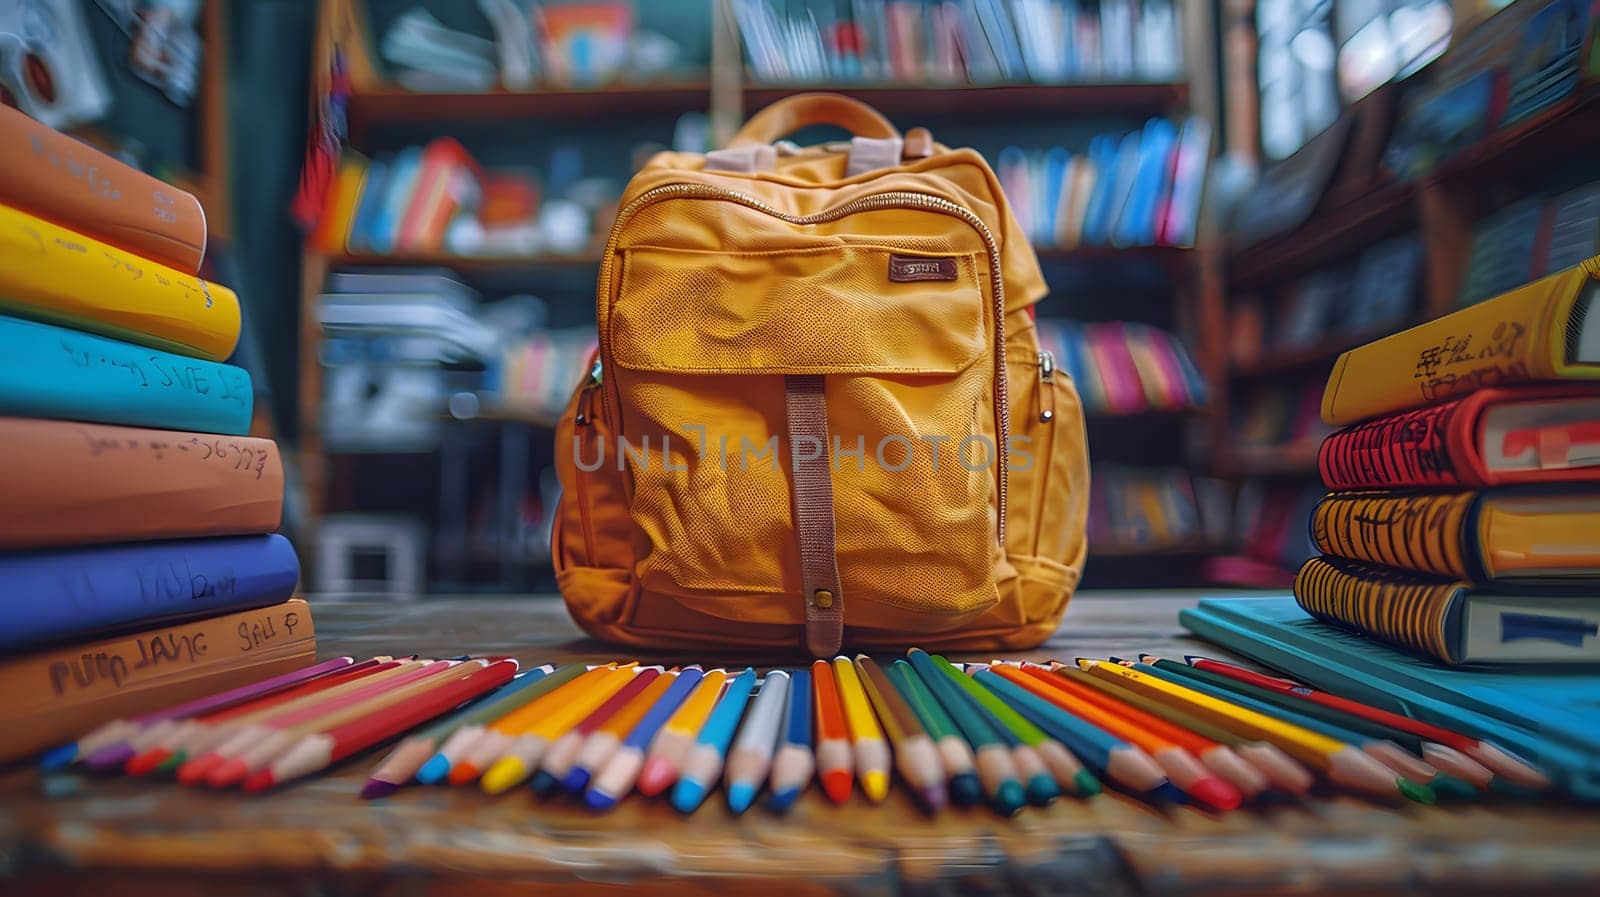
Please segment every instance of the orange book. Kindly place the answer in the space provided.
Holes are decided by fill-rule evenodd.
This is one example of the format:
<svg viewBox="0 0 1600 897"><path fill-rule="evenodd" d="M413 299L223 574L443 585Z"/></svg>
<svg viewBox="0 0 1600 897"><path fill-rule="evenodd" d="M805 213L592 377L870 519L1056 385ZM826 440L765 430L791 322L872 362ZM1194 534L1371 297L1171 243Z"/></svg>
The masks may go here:
<svg viewBox="0 0 1600 897"><path fill-rule="evenodd" d="M1600 278L1600 256L1577 267L1534 282L1494 298L1344 353L1336 362L1323 394L1321 416L1325 423L1338 426L1456 398L1479 389L1535 381L1600 378Z"/></svg>
<svg viewBox="0 0 1600 897"><path fill-rule="evenodd" d="M324 253L337 254L346 251L347 240L358 203L366 186L367 160L359 155L348 153L341 161L336 175L329 188L327 201L311 239L312 245Z"/></svg>
<svg viewBox="0 0 1600 897"><path fill-rule="evenodd" d="M404 252L426 252L441 249L450 222L462 207L480 200L480 179L474 162L463 146L453 138L440 138L430 143L424 151L415 188L399 229L396 245L397 250Z"/></svg>
<svg viewBox="0 0 1600 897"><path fill-rule="evenodd" d="M267 533L279 526L284 489L283 468L276 444L265 439L22 418L0 418L0 541L0 549L35 548L171 538Z"/></svg>
<svg viewBox="0 0 1600 897"><path fill-rule="evenodd" d="M0 764L11 761L71 740L110 720L142 714L305 667L315 662L315 631L309 608L303 599L291 599L274 606L218 616L179 625L165 625L130 634L26 654L0 662Z"/></svg>
<svg viewBox="0 0 1600 897"><path fill-rule="evenodd" d="M198 273L207 245L206 219L200 203L193 195L169 185L71 137L55 131L15 109L0 104L0 202L188 274Z"/></svg>

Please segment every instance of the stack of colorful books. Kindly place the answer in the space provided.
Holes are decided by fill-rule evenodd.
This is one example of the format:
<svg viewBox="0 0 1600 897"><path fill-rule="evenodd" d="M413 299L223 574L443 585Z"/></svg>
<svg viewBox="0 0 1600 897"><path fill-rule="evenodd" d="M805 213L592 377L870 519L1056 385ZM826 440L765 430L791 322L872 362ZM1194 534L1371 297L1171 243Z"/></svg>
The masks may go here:
<svg viewBox="0 0 1600 897"><path fill-rule="evenodd" d="M248 437L254 407L251 377L226 363L240 336L241 310L234 292L198 278L207 240L204 214L196 198L0 106L0 458L0 661L0 763L37 751L99 722L152 709L304 665L315 656L312 622L304 601L291 599L300 571L293 547L278 534L284 487L279 449L271 440Z"/></svg>
<svg viewBox="0 0 1600 897"><path fill-rule="evenodd" d="M1577 266L1460 311L1348 352L1336 362L1321 406L1324 422L1346 427L1324 441L1319 460L1322 479L1333 492L1320 503L1312 516L1312 535L1322 555L1307 562L1296 577L1295 597L1307 613L1444 664L1600 662L1600 257Z"/></svg>

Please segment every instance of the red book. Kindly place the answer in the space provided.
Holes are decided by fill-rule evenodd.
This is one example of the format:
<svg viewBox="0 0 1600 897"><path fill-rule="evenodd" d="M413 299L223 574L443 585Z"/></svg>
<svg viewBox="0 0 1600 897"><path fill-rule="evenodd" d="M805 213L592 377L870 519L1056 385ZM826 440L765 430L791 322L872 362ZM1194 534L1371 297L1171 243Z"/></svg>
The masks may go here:
<svg viewBox="0 0 1600 897"><path fill-rule="evenodd" d="M1482 389L1457 400L1376 419L1342 429L1325 440L1319 453L1319 471L1329 489L1408 488L1479 488L1520 483L1600 481L1600 384Z"/></svg>

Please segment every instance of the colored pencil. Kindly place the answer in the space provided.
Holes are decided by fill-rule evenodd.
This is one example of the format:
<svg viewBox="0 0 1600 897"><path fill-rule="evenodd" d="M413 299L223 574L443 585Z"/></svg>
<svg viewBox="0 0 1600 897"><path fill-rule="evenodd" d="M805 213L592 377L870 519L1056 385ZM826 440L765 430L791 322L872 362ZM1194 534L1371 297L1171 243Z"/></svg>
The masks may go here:
<svg viewBox="0 0 1600 897"><path fill-rule="evenodd" d="M545 665L521 673L502 688L471 707L438 722L421 732L407 737L381 761L370 775L360 794L364 800L386 796L416 776L441 743L463 727L496 718L528 701L531 687L543 680L553 671L553 666Z"/></svg>
<svg viewBox="0 0 1600 897"><path fill-rule="evenodd" d="M1296 725L1355 746L1407 779L1430 787L1437 793L1456 798L1471 798L1479 793L1471 783L1446 775L1394 742L1331 721L1323 715L1325 708L1312 707L1317 713L1307 713L1280 704L1282 697L1268 691L1264 696L1248 694L1229 686L1248 687L1213 673L1208 673L1171 660L1149 657L1154 663L1139 662L1135 668L1153 675L1163 676L1176 683L1214 697Z"/></svg>
<svg viewBox="0 0 1600 897"><path fill-rule="evenodd" d="M938 704L947 712L974 752L977 775L993 809L1005 816L1016 815L1027 801L1027 793L1020 781L1015 756L990 721L978 711L933 663L925 652L914 649L908 653L909 664L918 681L934 696Z"/></svg>
<svg viewBox="0 0 1600 897"><path fill-rule="evenodd" d="M458 753L448 756L449 769L442 778L450 785L462 785L479 780L485 770L511 749L512 745L525 736L535 727L607 679L615 670L630 666L613 662L588 669L557 688L547 692L490 724L475 739L465 740L455 746Z"/></svg>
<svg viewBox="0 0 1600 897"><path fill-rule="evenodd" d="M813 776L816 766L812 743L814 704L810 671L804 668L798 668L790 672L789 696L783 738L773 762L770 779L771 796L767 805L775 812L786 812L803 792Z"/></svg>
<svg viewBox="0 0 1600 897"><path fill-rule="evenodd" d="M651 742L646 754L645 764L638 777L637 787L641 794L651 798L660 794L677 781L685 758L714 710L728 680L726 670L713 670L704 676L699 686L663 726Z"/></svg>
<svg viewBox="0 0 1600 897"><path fill-rule="evenodd" d="M1185 729L1094 689L1054 674L1036 665L1024 663L1018 669L1039 688L1059 693L1075 702L1070 708L1095 724L1145 749L1167 773L1169 780L1182 787L1191 774L1181 771L1188 763L1182 758L1175 760L1169 750L1181 751L1234 787L1244 799L1255 799L1271 786L1264 774L1233 751L1230 746Z"/></svg>
<svg viewBox="0 0 1600 897"><path fill-rule="evenodd" d="M447 661L403 661L358 679L264 709L257 713L247 713L198 733L182 752L186 758L175 769L177 780L184 785L201 785L217 767L259 743L279 726L292 725L317 715L329 706L343 706L351 701L358 701L391 686L443 668ZM210 744L202 752L198 744Z"/></svg>
<svg viewBox="0 0 1600 897"><path fill-rule="evenodd" d="M1432 790L1397 776L1392 770L1351 745L1210 696L1154 676L1110 662L1081 660L1079 664L1096 676L1117 680L1161 702L1181 707L1196 715L1243 735L1271 742L1290 755L1323 773L1336 785L1387 799L1399 796L1430 804L1435 800Z"/></svg>
<svg viewBox="0 0 1600 897"><path fill-rule="evenodd" d="M659 731L699 686L704 675L700 667L690 666L676 676L668 689L641 720L601 769L596 772L584 797L585 804L596 810L609 810L634 787L645 764L645 752ZM714 696L716 691L714 687L710 692Z"/></svg>
<svg viewBox="0 0 1600 897"><path fill-rule="evenodd" d="M437 745L414 775L420 784L435 784L447 777L456 758L462 756L468 747L481 739L490 725L565 685L584 673L588 669L582 662L564 665L540 678L524 683L522 676L493 697L457 716L439 724L419 738L432 734Z"/></svg>
<svg viewBox="0 0 1600 897"><path fill-rule="evenodd" d="M849 730L832 665L829 661L818 659L811 666L816 730L816 764L823 791L835 804L842 804L849 799L853 787L854 773L854 759L850 743Z"/></svg>
<svg viewBox="0 0 1600 897"><path fill-rule="evenodd" d="M231 750L218 749L214 754L224 760L203 773L203 783L213 788L227 788L240 783L278 756L301 737L336 726L431 687L444 680L458 677L467 673L458 661L437 661L408 674L278 718L263 726L248 729L236 736ZM199 783L184 778L184 770L180 768L179 782L187 784Z"/></svg>
<svg viewBox="0 0 1600 897"><path fill-rule="evenodd" d="M1067 718L1080 720L1093 728L1144 753L1173 785L1191 797L1217 810L1230 811L1241 805L1245 796L1230 783L1214 773L1184 747L1154 733L1129 724L1126 720L1108 712L1093 703L1072 697L1060 690L1053 689L1016 666L990 665L989 672L1051 705ZM1030 714L1022 707L1016 707L1025 717Z"/></svg>
<svg viewBox="0 0 1600 897"><path fill-rule="evenodd" d="M1262 674L1218 660L1190 655L1186 659L1192 666L1236 679L1240 681L1374 722L1423 739L1423 757L1436 767L1483 786L1489 784L1476 769L1456 761L1456 755L1468 759L1490 774L1522 787L1536 789L1549 788L1549 779L1541 771L1496 745L1405 716L1309 687L1298 682Z"/></svg>
<svg viewBox="0 0 1600 897"><path fill-rule="evenodd" d="M785 710L790 699L791 682L789 674L782 670L772 670L763 678L728 753L724 776L724 785L730 810L736 815L741 814L753 803L767 779L781 733Z"/></svg>
<svg viewBox="0 0 1600 897"><path fill-rule="evenodd" d="M46 772L64 768L80 760L97 773L119 767L137 753L131 739L159 724L175 727L179 722L201 714L236 705L352 665L354 657L340 657L149 713L105 723L73 742L59 746L42 755L39 762L41 770Z"/></svg>
<svg viewBox="0 0 1600 897"><path fill-rule="evenodd" d="M729 744L746 706L756 679L755 670L748 668L732 679L685 756L671 795L672 806L684 814L696 810L720 777Z"/></svg>
<svg viewBox="0 0 1600 897"><path fill-rule="evenodd" d="M641 669L619 689L570 729L554 739L544 753L530 784L535 793L544 794L551 790L571 771L579 753L588 738L613 718L622 712L664 672L658 667L646 667Z"/></svg>
<svg viewBox="0 0 1600 897"><path fill-rule="evenodd" d="M260 792L320 771L358 752L425 722L509 681L517 669L516 661L508 659L490 663L463 677L436 677L422 693L409 696L399 703L387 705L353 721L305 737L267 767L254 774L243 784L246 792Z"/></svg>
<svg viewBox="0 0 1600 897"><path fill-rule="evenodd" d="M561 780L562 787L570 793L579 794L586 788L594 772L602 768L623 741L675 683L680 672L675 668L654 677L619 710L585 737L567 773ZM640 673L640 680L650 671Z"/></svg>
<svg viewBox="0 0 1600 897"><path fill-rule="evenodd" d="M931 812L936 812L948 803L945 772L941 759L931 739L914 712L876 663L865 654L858 654L855 661L861 683L878 716L893 748L895 766L924 807Z"/></svg>
<svg viewBox="0 0 1600 897"><path fill-rule="evenodd" d="M272 708L307 699L313 695L356 687L351 683L399 666L405 660L374 658L247 702L196 716L169 727L159 725L140 733L130 742L137 753L124 764L124 773L138 776L161 770L175 769L193 753L202 752L219 743L225 732L220 727L229 722L258 718L267 714Z"/></svg>
<svg viewBox="0 0 1600 897"><path fill-rule="evenodd" d="M1141 747L1097 725L1091 720L1074 712L1070 706L1063 707L992 667L974 673L975 684L981 684L1023 716L1072 748L1092 769L1129 790L1141 794L1157 794L1171 784L1164 768ZM1242 800L1237 790L1206 772L1200 780L1205 783L1198 792L1184 791L1219 810L1236 809ZM1192 761L1197 770L1203 770L1196 761Z"/></svg>
<svg viewBox="0 0 1600 897"><path fill-rule="evenodd" d="M1145 694L1130 689L1117 680L1103 679L1075 666L1066 666L1052 661L1051 675L1098 692L1113 700L1230 747L1244 760L1261 773L1275 789L1297 797L1306 795L1315 783L1315 776L1304 766L1270 742L1249 738L1194 715L1181 707L1157 701Z"/></svg>
<svg viewBox="0 0 1600 897"><path fill-rule="evenodd" d="M501 754L487 768L480 781L480 787L488 795L498 795L523 782L537 770L545 752L552 743L580 723L635 678L639 670L632 664L623 666L607 666L602 676L591 680L581 677L566 688L547 696L555 701L550 712L527 729L514 737ZM457 769L452 769L451 781L455 782Z"/></svg>
<svg viewBox="0 0 1600 897"><path fill-rule="evenodd" d="M1026 779L1029 802L1044 806L1069 788L1082 797L1101 791L1098 781L1066 747L1043 732L939 655L932 655L931 659L937 668L965 698L975 705L979 713L986 716L1002 739L1008 743L1016 759L1019 772Z"/></svg>
<svg viewBox="0 0 1600 897"><path fill-rule="evenodd" d="M976 774L972 749L943 708L921 682L907 661L898 658L883 672L912 709L933 741L948 779L948 792L953 803L959 806L970 806L983 801L983 787Z"/></svg>
<svg viewBox="0 0 1600 897"><path fill-rule="evenodd" d="M863 791L871 802L882 802L888 795L891 757L889 747L854 666L848 658L841 656L833 659L834 677L850 734L854 766Z"/></svg>

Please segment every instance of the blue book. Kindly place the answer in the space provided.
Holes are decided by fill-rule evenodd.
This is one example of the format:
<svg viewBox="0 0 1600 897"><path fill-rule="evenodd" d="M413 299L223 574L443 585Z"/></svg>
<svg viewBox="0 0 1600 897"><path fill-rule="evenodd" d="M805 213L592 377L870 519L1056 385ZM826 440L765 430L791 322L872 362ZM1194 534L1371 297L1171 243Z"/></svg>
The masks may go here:
<svg viewBox="0 0 1600 897"><path fill-rule="evenodd" d="M1180 611L1180 624L1199 636L1323 690L1501 745L1541 765L1554 781L1582 801L1600 801L1600 687L1600 672L1591 667L1548 667L1514 672L1442 666L1398 651L1311 617L1290 597L1203 599L1197 608Z"/></svg>
<svg viewBox="0 0 1600 897"><path fill-rule="evenodd" d="M375 223L382 209L387 193L391 161L387 156L373 159L369 164L367 173L350 227L346 242L347 251L355 253L372 251L372 235Z"/></svg>
<svg viewBox="0 0 1600 897"><path fill-rule="evenodd" d="M421 147L413 146L400 151L388 168L388 173L382 188L382 200L363 235L365 244L373 253L387 254L393 252L402 221L413 196L420 175L423 151Z"/></svg>
<svg viewBox="0 0 1600 897"><path fill-rule="evenodd" d="M82 421L229 435L247 434L253 413L253 385L249 373L240 367L188 357L57 326L0 315L0 415Z"/></svg>
<svg viewBox="0 0 1600 897"><path fill-rule="evenodd" d="M1127 198L1112 227L1111 240L1116 246L1138 246L1154 244L1158 228L1158 217L1168 190L1168 177L1177 136L1176 127L1167 119L1151 119L1141 135L1134 174Z"/></svg>
<svg viewBox="0 0 1600 897"><path fill-rule="evenodd" d="M1119 182L1131 182L1132 166L1137 158L1138 134L1131 134L1125 139L1133 145L1131 153L1123 153L1118 138L1105 134L1098 134L1090 140L1089 155L1097 174L1086 210L1082 233L1082 243L1089 245L1103 245L1107 243L1111 224L1120 206Z"/></svg>
<svg viewBox="0 0 1600 897"><path fill-rule="evenodd" d="M292 545L280 534L128 544L0 555L0 652L12 652L191 618L207 617L276 604L291 597L299 578L300 566Z"/></svg>

